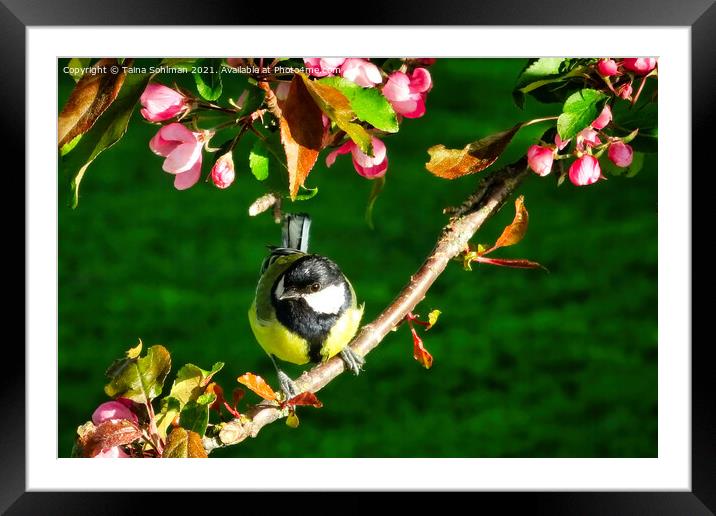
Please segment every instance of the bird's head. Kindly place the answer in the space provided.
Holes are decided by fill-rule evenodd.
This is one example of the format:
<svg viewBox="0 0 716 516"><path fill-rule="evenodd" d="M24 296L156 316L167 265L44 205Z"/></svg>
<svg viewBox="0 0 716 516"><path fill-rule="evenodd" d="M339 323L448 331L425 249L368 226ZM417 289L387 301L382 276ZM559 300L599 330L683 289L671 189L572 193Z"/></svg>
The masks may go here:
<svg viewBox="0 0 716 516"><path fill-rule="evenodd" d="M315 255L308 255L296 260L276 281L273 288L272 296L276 303L306 303L313 311L323 314L337 314L350 303L350 292L345 277L337 265L327 258Z"/></svg>

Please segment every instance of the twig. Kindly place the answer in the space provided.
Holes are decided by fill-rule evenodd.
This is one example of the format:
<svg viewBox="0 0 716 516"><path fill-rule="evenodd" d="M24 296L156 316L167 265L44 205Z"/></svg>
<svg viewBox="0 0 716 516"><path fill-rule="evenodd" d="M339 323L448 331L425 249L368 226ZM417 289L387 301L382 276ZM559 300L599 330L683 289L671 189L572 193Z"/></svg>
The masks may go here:
<svg viewBox="0 0 716 516"><path fill-rule="evenodd" d="M465 250L469 241L484 222L499 210L527 174L526 162L523 158L514 164L497 171L482 180L477 191L461 204L443 230L432 252L391 304L373 321L362 328L349 346L363 357L378 346L385 336L403 320L424 298L428 290L453 258ZM255 406L244 417L216 426L217 435L204 438L204 447L209 453L214 449L239 443L249 436L256 437L263 427L287 415L287 411L277 406ZM301 391L317 392L328 384L345 370L344 360L338 356L303 373L295 382Z"/></svg>

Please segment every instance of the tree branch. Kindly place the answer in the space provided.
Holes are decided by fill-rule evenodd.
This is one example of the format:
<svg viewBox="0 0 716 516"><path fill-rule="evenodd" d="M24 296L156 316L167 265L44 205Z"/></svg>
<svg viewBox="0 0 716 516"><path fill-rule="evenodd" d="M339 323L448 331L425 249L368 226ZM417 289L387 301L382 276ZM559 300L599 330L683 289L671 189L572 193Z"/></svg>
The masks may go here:
<svg viewBox="0 0 716 516"><path fill-rule="evenodd" d="M451 219L443 229L434 249L393 302L372 322L364 326L350 344L353 350L363 357L380 344L384 337L404 319L424 298L429 288L444 270L450 261L466 249L469 241L485 222L498 211L527 174L526 162L524 158L515 163L486 176L480 183L477 190L458 207L445 212L451 213ZM215 427L216 435L204 438L204 445L208 453L216 448L237 444L249 436L255 437L263 427L287 415L287 409L282 409L274 404L261 404L252 408L246 416ZM301 391L317 392L328 384L345 370L344 360L337 356L324 363L316 366L301 375L295 382Z"/></svg>

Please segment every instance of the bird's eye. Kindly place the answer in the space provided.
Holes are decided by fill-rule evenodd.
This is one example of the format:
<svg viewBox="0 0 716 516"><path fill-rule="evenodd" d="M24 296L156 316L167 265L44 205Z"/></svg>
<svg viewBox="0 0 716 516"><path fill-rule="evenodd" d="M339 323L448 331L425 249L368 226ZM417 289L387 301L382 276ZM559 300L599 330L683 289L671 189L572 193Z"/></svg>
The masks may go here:
<svg viewBox="0 0 716 516"><path fill-rule="evenodd" d="M320 290L320 284L318 283L313 283L310 288L312 292L316 292Z"/></svg>

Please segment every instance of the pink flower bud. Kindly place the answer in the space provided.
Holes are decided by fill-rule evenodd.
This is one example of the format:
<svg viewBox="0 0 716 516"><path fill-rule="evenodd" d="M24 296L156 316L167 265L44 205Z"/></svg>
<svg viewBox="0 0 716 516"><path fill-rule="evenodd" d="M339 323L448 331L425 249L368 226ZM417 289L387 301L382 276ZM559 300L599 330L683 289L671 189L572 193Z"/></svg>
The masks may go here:
<svg viewBox="0 0 716 516"><path fill-rule="evenodd" d="M588 127L579 132L576 137L576 149L583 152L587 148L597 145L601 144L601 141L596 131L589 127Z"/></svg>
<svg viewBox="0 0 716 516"><path fill-rule="evenodd" d="M416 58L414 61L423 66L430 66L434 64L438 60L435 58Z"/></svg>
<svg viewBox="0 0 716 516"><path fill-rule="evenodd" d="M149 83L139 99L142 106L140 113L147 120L153 122L159 122L171 119L188 109L188 99L180 93L163 85L155 83Z"/></svg>
<svg viewBox="0 0 716 516"><path fill-rule="evenodd" d="M131 456L118 446L110 448L104 449L99 453L92 458L131 458Z"/></svg>
<svg viewBox="0 0 716 516"><path fill-rule="evenodd" d="M597 67L598 71L602 76L609 77L617 74L617 66L616 62L612 59L603 59L598 62Z"/></svg>
<svg viewBox="0 0 716 516"><path fill-rule="evenodd" d="M633 157L633 150L631 146L622 142L614 142L609 146L608 153L609 158L617 167L627 167L631 164Z"/></svg>
<svg viewBox="0 0 716 516"><path fill-rule="evenodd" d="M327 167L332 166L338 155L346 154L350 152L352 154L354 167L358 174L369 179L372 179L383 176L387 170L388 162L385 144L376 137L372 137L373 157L369 156L362 152L354 142L350 140L327 155L326 162Z"/></svg>
<svg viewBox="0 0 716 516"><path fill-rule="evenodd" d="M150 149L156 154L166 158L163 164L163 171L176 175L174 183L175 188L182 190L189 188L198 181L201 173L202 157L202 149L204 142L204 134L191 132L186 126L175 122L162 127L152 139L149 144Z"/></svg>
<svg viewBox="0 0 716 516"><path fill-rule="evenodd" d="M425 100L428 92L432 86L432 82L430 74L426 68L416 68L410 76L402 72L397 71L390 75L386 84L383 88L382 93L391 104L395 112L408 118L417 118L422 117L425 113Z"/></svg>
<svg viewBox="0 0 716 516"><path fill-rule="evenodd" d="M560 151L564 149L569 143L572 139L569 139L565 141L562 140L558 133L555 136L554 141L555 145L556 145L558 150Z"/></svg>
<svg viewBox="0 0 716 516"><path fill-rule="evenodd" d="M627 83L626 83L617 89L616 92L619 97L626 100L630 98L632 94L633 90L631 82Z"/></svg>
<svg viewBox="0 0 716 516"><path fill-rule="evenodd" d="M569 178L572 183L577 186L589 185L598 181L601 176L601 169L598 161L594 156L588 155L583 155L583 156L575 160L570 167L569 172Z"/></svg>
<svg viewBox="0 0 716 516"><path fill-rule="evenodd" d="M654 69L658 61L654 58L625 58L623 61L623 65L625 69L632 71L640 75L644 75Z"/></svg>
<svg viewBox="0 0 716 516"><path fill-rule="evenodd" d="M341 76L363 87L371 87L382 82L382 76L378 67L374 64L365 59L353 58L347 58L341 67Z"/></svg>
<svg viewBox="0 0 716 516"><path fill-rule="evenodd" d="M532 145L528 150L527 155L529 167L536 173L541 176L545 176L550 173L554 158L554 150L547 147L536 145Z"/></svg>
<svg viewBox="0 0 716 516"><path fill-rule="evenodd" d="M320 77L331 76L339 74L341 66L346 60L346 58L304 58L304 62L308 69L308 74L315 77Z"/></svg>
<svg viewBox="0 0 716 516"><path fill-rule="evenodd" d="M605 106L600 114L590 125L595 129L600 130L607 126L611 122L612 118L612 113L609 105L605 105Z"/></svg>
<svg viewBox="0 0 716 516"><path fill-rule="evenodd" d="M234 164L231 151L230 151L218 158L211 170L211 177L213 182L218 188L225 189L233 183L235 176Z"/></svg>
<svg viewBox="0 0 716 516"><path fill-rule="evenodd" d="M97 407L92 416L92 422L97 426L106 421L116 419L125 419L137 424L138 420L137 416L128 408L126 404L117 400L116 400L103 403Z"/></svg>

